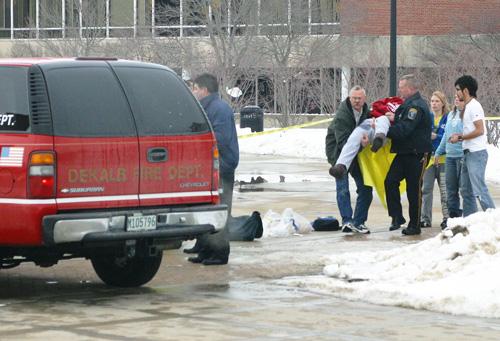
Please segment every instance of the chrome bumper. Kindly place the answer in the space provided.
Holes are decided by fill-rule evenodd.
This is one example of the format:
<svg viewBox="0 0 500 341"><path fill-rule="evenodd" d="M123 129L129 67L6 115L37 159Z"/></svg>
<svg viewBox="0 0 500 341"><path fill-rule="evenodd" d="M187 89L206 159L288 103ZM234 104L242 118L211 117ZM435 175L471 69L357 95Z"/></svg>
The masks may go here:
<svg viewBox="0 0 500 341"><path fill-rule="evenodd" d="M227 207L223 205L203 206L164 210L160 209L154 210L138 210L91 213L58 214L44 217L43 224L44 241L46 245L86 241L102 241L123 240L141 238L192 238L200 234L223 229L227 219ZM138 215L157 215L157 228L153 230L126 232L127 216Z"/></svg>

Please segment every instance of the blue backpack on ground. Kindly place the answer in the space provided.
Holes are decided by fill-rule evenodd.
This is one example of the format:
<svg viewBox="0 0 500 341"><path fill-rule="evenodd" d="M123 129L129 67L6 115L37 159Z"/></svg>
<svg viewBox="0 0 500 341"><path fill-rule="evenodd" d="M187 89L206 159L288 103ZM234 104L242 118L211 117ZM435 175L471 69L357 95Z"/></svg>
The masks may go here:
<svg viewBox="0 0 500 341"><path fill-rule="evenodd" d="M319 217L315 220L312 223L312 227L313 227L315 231L338 231L340 230L340 226L339 221L335 218L331 216L327 216L329 217Z"/></svg>

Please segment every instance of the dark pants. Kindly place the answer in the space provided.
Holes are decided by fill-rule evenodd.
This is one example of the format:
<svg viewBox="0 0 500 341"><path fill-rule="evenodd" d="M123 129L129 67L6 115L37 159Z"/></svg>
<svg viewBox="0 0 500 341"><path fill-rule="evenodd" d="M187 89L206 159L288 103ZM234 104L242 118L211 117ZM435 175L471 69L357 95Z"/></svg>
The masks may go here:
<svg viewBox="0 0 500 341"><path fill-rule="evenodd" d="M220 177L222 192L220 195L220 199L222 204L226 204L228 207L228 218L231 217L233 191L235 174L234 171L232 173L228 173L220 174Z"/></svg>
<svg viewBox="0 0 500 341"><path fill-rule="evenodd" d="M201 262L203 259L212 258L222 260L222 264L227 263L227 258L229 255L230 250L229 243L229 238L228 225L226 221L225 227L221 230L213 234L207 233L198 237L195 245L191 250L191 252L199 253L198 257ZM235 171L228 173L220 174L220 186L222 190L220 197L221 204L224 204L228 206L228 221L231 217L232 199Z"/></svg>
<svg viewBox="0 0 500 341"><path fill-rule="evenodd" d="M450 218L461 217L462 213L460 202L460 196L459 192L460 184L460 180L462 164L462 157L451 157L447 156L445 162L446 185L447 197L447 204Z"/></svg>
<svg viewBox="0 0 500 341"><path fill-rule="evenodd" d="M342 177L336 180L336 195L338 208L342 219L342 225L350 222L357 226L365 223L368 217L368 211L373 198L372 187L366 186L364 184L362 175L359 171L350 173L354 180L356 185L356 191L357 195L356 204L353 216L353 211L351 203L351 199L349 187L349 181L348 174L346 174Z"/></svg>
<svg viewBox="0 0 500 341"><path fill-rule="evenodd" d="M427 158L427 154L397 154L392 163L385 180L386 201L389 215L393 218L399 219L403 217L400 192L399 187L401 181L406 179L406 188L409 205L409 215L410 219L408 227L419 228L422 198L422 181L425 168L428 162Z"/></svg>

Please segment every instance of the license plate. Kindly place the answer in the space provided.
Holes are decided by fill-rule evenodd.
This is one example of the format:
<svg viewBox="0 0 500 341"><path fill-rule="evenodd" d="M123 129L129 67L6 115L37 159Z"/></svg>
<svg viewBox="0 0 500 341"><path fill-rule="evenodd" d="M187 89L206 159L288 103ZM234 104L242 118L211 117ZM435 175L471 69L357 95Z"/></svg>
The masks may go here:
<svg viewBox="0 0 500 341"><path fill-rule="evenodd" d="M127 231L139 231L152 230L156 229L157 217L154 215L149 215L147 216L129 216L127 219Z"/></svg>

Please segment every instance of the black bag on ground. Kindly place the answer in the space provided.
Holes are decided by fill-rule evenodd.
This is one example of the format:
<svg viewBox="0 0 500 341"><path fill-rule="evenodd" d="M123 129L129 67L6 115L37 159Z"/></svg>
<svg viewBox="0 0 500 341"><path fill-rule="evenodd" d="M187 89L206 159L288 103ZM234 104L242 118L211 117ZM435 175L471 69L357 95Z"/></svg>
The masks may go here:
<svg viewBox="0 0 500 341"><path fill-rule="evenodd" d="M313 221L312 223L312 227L313 227L315 231L336 231L340 230L340 226L339 221L335 218L331 216L327 216L329 217L320 217Z"/></svg>
<svg viewBox="0 0 500 341"><path fill-rule="evenodd" d="M227 225L229 233L229 237L230 241L252 241L256 238L261 238L263 233L263 226L260 214L258 211L254 211L251 216L230 217L228 220Z"/></svg>

